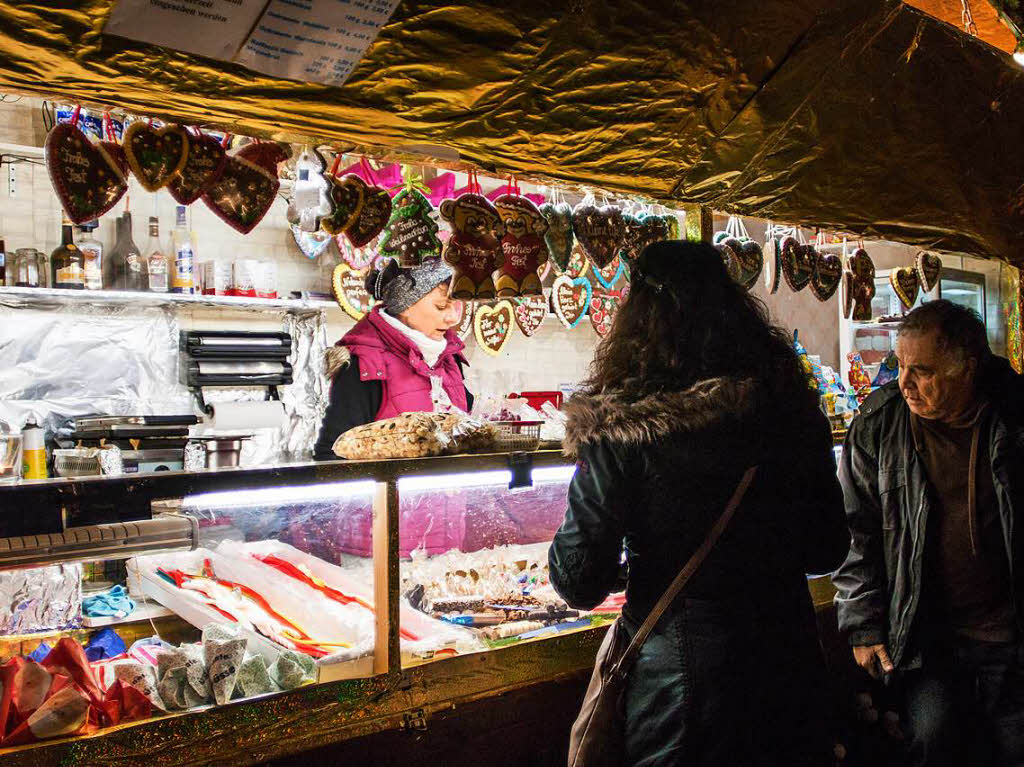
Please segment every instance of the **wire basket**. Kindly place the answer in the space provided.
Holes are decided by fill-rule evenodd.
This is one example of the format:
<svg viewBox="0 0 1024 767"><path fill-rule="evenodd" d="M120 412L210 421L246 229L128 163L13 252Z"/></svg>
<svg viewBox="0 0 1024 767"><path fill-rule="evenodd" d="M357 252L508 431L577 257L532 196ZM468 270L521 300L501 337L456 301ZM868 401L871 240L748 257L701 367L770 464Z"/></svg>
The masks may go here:
<svg viewBox="0 0 1024 767"><path fill-rule="evenodd" d="M494 423L498 431L496 445L498 452L529 452L537 450L539 446L542 421L499 421Z"/></svg>

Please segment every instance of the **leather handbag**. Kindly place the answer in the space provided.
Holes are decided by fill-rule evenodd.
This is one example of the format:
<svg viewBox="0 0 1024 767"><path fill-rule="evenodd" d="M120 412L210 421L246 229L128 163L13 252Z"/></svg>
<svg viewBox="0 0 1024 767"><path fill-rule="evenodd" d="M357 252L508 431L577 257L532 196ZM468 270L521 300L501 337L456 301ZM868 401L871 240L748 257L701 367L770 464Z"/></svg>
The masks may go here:
<svg viewBox="0 0 1024 767"><path fill-rule="evenodd" d="M625 733L624 695L626 676L646 640L662 616L709 554L733 517L757 471L755 465L745 472L723 512L709 531L704 541L687 562L657 602L631 641L619 617L610 627L598 651L594 669L578 716L571 730L568 763L569 767L621 767L624 757Z"/></svg>

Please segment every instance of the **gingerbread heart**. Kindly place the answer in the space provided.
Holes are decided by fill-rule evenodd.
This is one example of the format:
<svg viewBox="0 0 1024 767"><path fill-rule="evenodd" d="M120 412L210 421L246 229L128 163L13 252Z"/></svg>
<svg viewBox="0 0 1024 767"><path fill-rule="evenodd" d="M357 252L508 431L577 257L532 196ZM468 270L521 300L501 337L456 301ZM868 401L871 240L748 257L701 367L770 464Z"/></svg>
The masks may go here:
<svg viewBox="0 0 1024 767"><path fill-rule="evenodd" d="M620 208L612 205L598 207L591 204L579 204L573 212L573 231L589 259L599 268L605 267L619 253L625 234L625 222Z"/></svg>
<svg viewBox="0 0 1024 767"><path fill-rule="evenodd" d="M373 308L375 301L366 290L365 285L368 269L356 270L345 263L336 265L332 274L332 291L336 300L345 312L354 319L358 321Z"/></svg>
<svg viewBox="0 0 1024 767"><path fill-rule="evenodd" d="M367 188L366 182L360 177L354 174L346 174L340 177L328 175L324 176L330 188L328 192L333 208L331 214L322 218L320 223L323 230L331 234L339 235L353 225L359 215Z"/></svg>
<svg viewBox="0 0 1024 767"><path fill-rule="evenodd" d="M565 270L572 252L574 237L572 225L572 208L565 202L556 204L548 203L542 204L539 209L548 224L548 228L544 235L545 242L551 259L561 271Z"/></svg>
<svg viewBox="0 0 1024 767"><path fill-rule="evenodd" d="M287 159L288 153L284 148L276 144L248 144L228 159L222 174L203 195L202 200L215 214L231 227L244 234L253 230L265 216L275 201L280 186L276 168L277 164Z"/></svg>
<svg viewBox="0 0 1024 767"><path fill-rule="evenodd" d="M499 355L510 340L514 314L513 304L506 300L502 300L492 306L484 305L479 305L475 311L474 325L477 342L483 351L493 356Z"/></svg>
<svg viewBox="0 0 1024 767"><path fill-rule="evenodd" d="M635 261L640 251L640 243L642 235L642 225L639 217L630 213L622 213L624 231L620 247L619 255L620 259L628 261Z"/></svg>
<svg viewBox="0 0 1024 767"><path fill-rule="evenodd" d="M560 276L565 275L571 278L581 277L585 275L591 267L591 265L584 252L581 244L577 241L574 245L569 261L564 270L560 269L553 261L549 261L556 275Z"/></svg>
<svg viewBox="0 0 1024 767"><path fill-rule="evenodd" d="M920 279L914 267L902 267L891 271L889 278L890 284L903 305L908 310L913 307L917 299L920 288Z"/></svg>
<svg viewBox="0 0 1024 767"><path fill-rule="evenodd" d="M564 274L555 280L552 287L551 298L555 314L567 329L573 329L581 322L586 313L592 297L592 288L589 280L583 277L571 278Z"/></svg>
<svg viewBox="0 0 1024 767"><path fill-rule="evenodd" d="M462 312L459 320L454 327L456 333L461 340L465 341L474 328L473 322L475 311L475 303L472 301L458 301L457 303L462 305Z"/></svg>
<svg viewBox="0 0 1024 767"><path fill-rule="evenodd" d="M842 261L838 255L816 253L811 279L809 283L812 292L818 300L823 302L829 300L835 293L842 279L843 271Z"/></svg>
<svg viewBox="0 0 1024 767"><path fill-rule="evenodd" d="M812 245L801 245L793 237L784 237L780 243L780 260L783 276L793 292L799 292L809 284L812 275L816 251Z"/></svg>
<svg viewBox="0 0 1024 767"><path fill-rule="evenodd" d="M671 240L677 240L681 239L681 228L679 220L675 215L671 214L662 215L662 219L666 222L666 239Z"/></svg>
<svg viewBox="0 0 1024 767"><path fill-rule="evenodd" d="M189 136L189 148L185 163L179 174L171 179L168 186L171 195L179 204L190 205L201 197L204 192L214 184L223 172L227 162L227 155L220 141L208 135L193 136Z"/></svg>
<svg viewBox="0 0 1024 767"><path fill-rule="evenodd" d="M429 199L415 188L404 188L393 198L391 213L378 249L382 255L396 259L401 267L415 267L420 265L424 259L441 257L441 243L437 235L438 226L431 214L434 209Z"/></svg>
<svg viewBox="0 0 1024 767"><path fill-rule="evenodd" d="M740 243L738 249L734 249L740 271L739 283L748 291L753 288L762 272L764 260L764 255L760 244L753 240L745 240Z"/></svg>
<svg viewBox="0 0 1024 767"><path fill-rule="evenodd" d="M507 297L522 295L541 295L543 291L537 270L548 261L548 250L544 238L549 225L535 203L527 197L519 194L503 194L495 199L494 204L501 218L504 230L501 240L503 259L497 270L495 285L498 296Z"/></svg>
<svg viewBox="0 0 1024 767"><path fill-rule="evenodd" d="M350 244L346 237L341 234L333 236L343 260L355 270L362 270L374 265L380 257L375 248L371 246L366 246L362 248L357 248Z"/></svg>
<svg viewBox="0 0 1024 767"><path fill-rule="evenodd" d="M135 121L125 130L122 143L130 169L144 188L151 192L155 192L168 184L175 176L181 172L187 162L189 150L189 136L181 125L168 125L157 129L143 121Z"/></svg>
<svg viewBox="0 0 1024 767"><path fill-rule="evenodd" d="M375 186L365 188L363 192L362 201L354 221L343 230L352 245L356 247L363 247L378 236L387 224L390 218L392 210L392 200L387 190Z"/></svg>
<svg viewBox="0 0 1024 767"><path fill-rule="evenodd" d="M130 171L129 169L126 155L122 146L114 141L101 141L97 144L107 155L109 160L121 171L121 175L127 179Z"/></svg>
<svg viewBox="0 0 1024 767"><path fill-rule="evenodd" d="M728 238L713 246L718 250L730 279L737 282L739 281L741 273L737 254L732 244L739 245L739 241L734 238Z"/></svg>
<svg viewBox="0 0 1024 767"><path fill-rule="evenodd" d="M670 236L667 222L665 217L649 213L639 216L640 227L636 244L635 258L638 258L647 247L655 243L667 240Z"/></svg>
<svg viewBox="0 0 1024 767"><path fill-rule="evenodd" d="M494 298L495 288L493 275L503 258L500 238L504 236L504 228L497 209L485 196L475 193L464 193L457 198L442 200L439 214L451 226L451 233L444 245L443 256L454 272L450 294L455 298L470 299L478 296L482 298Z"/></svg>
<svg viewBox="0 0 1024 767"><path fill-rule="evenodd" d="M916 270L919 277L921 290L925 293L929 293L934 289L940 278L942 267L942 262L939 256L921 250L917 255L915 261Z"/></svg>
<svg viewBox="0 0 1024 767"><path fill-rule="evenodd" d="M589 306L589 316L591 324L598 336L604 338L610 332L614 319L622 300L622 294L618 292L604 292L594 294Z"/></svg>
<svg viewBox="0 0 1024 767"><path fill-rule="evenodd" d="M332 239L331 235L321 231L313 232L302 231L298 226L294 224L289 226L294 239L299 248L308 259L314 260L320 256L328 247Z"/></svg>
<svg viewBox="0 0 1024 767"><path fill-rule="evenodd" d="M334 204L330 196L331 186L325 177L326 163L319 151L314 148L306 147L296 160L292 196L286 211L286 217L290 225L296 225L308 232L314 232L319 230L323 219L332 216L334 209Z"/></svg>
<svg viewBox="0 0 1024 767"><path fill-rule="evenodd" d="M596 280L605 291L611 290L614 285L626 272L625 260L621 256L617 256L608 266L603 269L594 268L593 273Z"/></svg>
<svg viewBox="0 0 1024 767"><path fill-rule="evenodd" d="M104 144L94 145L82 131L69 123L62 123L54 127L48 134L44 148L45 159L51 182L63 208L72 222L79 224L98 218L111 209L128 190L126 178L118 163L118 158L110 154Z"/></svg>
<svg viewBox="0 0 1024 767"><path fill-rule="evenodd" d="M541 326L548 310L548 299L542 295L522 297L513 299L516 323L525 337L532 337Z"/></svg>
<svg viewBox="0 0 1024 767"><path fill-rule="evenodd" d="M769 237L766 241L763 252L764 254L764 267L763 272L765 288L769 294L774 294L778 291L781 271L779 244L779 239L774 237Z"/></svg>

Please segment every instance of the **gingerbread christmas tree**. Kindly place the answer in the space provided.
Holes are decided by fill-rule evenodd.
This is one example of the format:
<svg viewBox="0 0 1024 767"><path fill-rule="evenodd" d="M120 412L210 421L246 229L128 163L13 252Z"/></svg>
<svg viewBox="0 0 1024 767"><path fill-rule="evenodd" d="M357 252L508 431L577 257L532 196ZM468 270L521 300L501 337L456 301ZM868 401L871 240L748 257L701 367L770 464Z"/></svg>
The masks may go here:
<svg viewBox="0 0 1024 767"><path fill-rule="evenodd" d="M418 266L424 258L440 257L441 243L437 236L438 226L432 216L433 207L431 203L417 187L419 183L414 179L407 177L405 187L394 197L391 215L378 249L383 256L395 258L402 267Z"/></svg>

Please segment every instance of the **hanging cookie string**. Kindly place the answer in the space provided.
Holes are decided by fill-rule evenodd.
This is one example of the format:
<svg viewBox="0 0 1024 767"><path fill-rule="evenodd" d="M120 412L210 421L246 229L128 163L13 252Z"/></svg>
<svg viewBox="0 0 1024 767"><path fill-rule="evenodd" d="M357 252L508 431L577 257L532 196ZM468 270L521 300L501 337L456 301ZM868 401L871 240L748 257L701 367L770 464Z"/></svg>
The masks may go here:
<svg viewBox="0 0 1024 767"><path fill-rule="evenodd" d="M226 133L223 138L221 142L222 147L226 150L229 146L230 142L232 138L232 133Z"/></svg>
<svg viewBox="0 0 1024 767"><path fill-rule="evenodd" d="M116 143L116 136L112 126L112 118L109 110L105 110L102 117L102 129L108 141Z"/></svg>
<svg viewBox="0 0 1024 767"><path fill-rule="evenodd" d="M337 177L338 172L343 155L340 152L336 154L329 173L330 177Z"/></svg>

